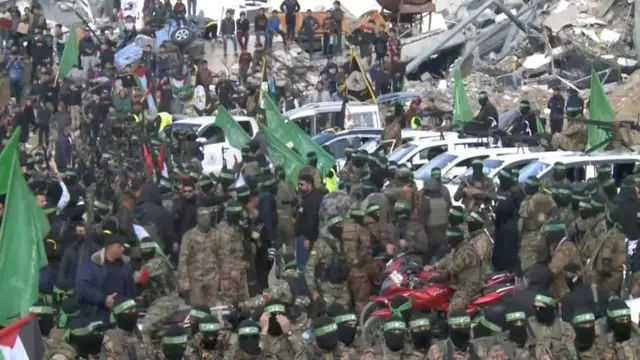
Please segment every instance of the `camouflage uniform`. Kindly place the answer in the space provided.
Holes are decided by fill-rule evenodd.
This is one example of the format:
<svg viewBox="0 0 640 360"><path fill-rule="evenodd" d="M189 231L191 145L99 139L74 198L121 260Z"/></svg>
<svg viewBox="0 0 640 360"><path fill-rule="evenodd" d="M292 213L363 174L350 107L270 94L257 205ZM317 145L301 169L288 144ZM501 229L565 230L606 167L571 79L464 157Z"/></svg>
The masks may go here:
<svg viewBox="0 0 640 360"><path fill-rule="evenodd" d="M181 301L178 295L175 275L174 270L169 261L166 257L156 254L154 257L142 265L141 271L136 271L134 278L137 283L140 279L140 272L147 271L149 276L149 281L142 292L141 296L145 304L147 304L147 311L143 321L144 334L150 338L154 338L158 331L162 329L164 321L176 311ZM153 241L148 243L152 246L156 245Z"/></svg>
<svg viewBox="0 0 640 360"><path fill-rule="evenodd" d="M190 304L215 306L216 292L220 272L218 263L211 259L217 259L218 243L215 239L216 235L214 229L204 232L196 226L185 233L183 237L180 249L178 273L179 285L180 289L186 294Z"/></svg>
<svg viewBox="0 0 640 360"><path fill-rule="evenodd" d="M482 273L483 277L489 275L492 271L492 265L491 261L493 250L493 241L489 235L487 230L483 228L484 229L477 230L469 234L469 240L475 248L480 258L483 265L482 268Z"/></svg>
<svg viewBox="0 0 640 360"><path fill-rule="evenodd" d="M372 359L395 360L401 360L405 359L405 353L411 352L410 346L405 345L405 349L398 351L391 351L386 345L384 339L376 343L373 347L366 350L364 355L363 355L362 359L368 359L367 357L368 353L373 355Z"/></svg>
<svg viewBox="0 0 640 360"><path fill-rule="evenodd" d="M348 288L354 302L358 314L368 302L371 294L371 281L369 277L369 266L373 260L370 239L368 231L352 219L348 218L343 221L342 239L344 243L345 254L350 265L350 270L349 277L347 281Z"/></svg>
<svg viewBox="0 0 640 360"><path fill-rule="evenodd" d="M465 182L462 182L454 194L454 200L461 201L462 204L468 212L478 210L482 201L477 199L474 197L470 197L465 194L464 189L468 187L465 186ZM467 177L467 184L485 193L490 194L495 191L495 187L493 181L489 178L483 175L482 179L478 180L474 180L471 176Z"/></svg>
<svg viewBox="0 0 640 360"><path fill-rule="evenodd" d="M342 214L348 211L351 207L351 198L346 192L342 191L336 191L329 193L324 196L320 205L319 214L320 220L319 225L321 229L323 228L326 223L328 219L335 215Z"/></svg>
<svg viewBox="0 0 640 360"><path fill-rule="evenodd" d="M454 310L464 310L471 302L473 298L481 289L484 279L483 275L484 265L480 256L472 240L462 244L454 251L451 262L444 265L451 287L456 290L449 303L449 314Z"/></svg>
<svg viewBox="0 0 640 360"><path fill-rule="evenodd" d="M569 290L567 287L564 277L564 266L570 263L574 263L582 267L582 263L578 246L571 240L565 237L552 252L553 253L549 267L554 276L553 285L553 290L556 298L562 298Z"/></svg>
<svg viewBox="0 0 640 360"><path fill-rule="evenodd" d="M546 249L546 239L539 237L540 229L547 221L548 215L551 209L555 207L555 203L550 195L543 193L537 193L525 198L520 207L518 224L521 236L519 252L519 256L523 273L526 273L531 267L537 263L538 256Z"/></svg>
<svg viewBox="0 0 640 360"><path fill-rule="evenodd" d="M386 122L382 135L381 139L383 142L387 140L395 140L395 147L400 146L402 138L401 134L402 130L400 125L396 120ZM387 154L389 153L392 148L393 143L385 143L385 147Z"/></svg>
<svg viewBox="0 0 640 360"><path fill-rule="evenodd" d="M44 354L43 359L50 360L76 360L77 356L76 350L69 344L65 340L53 348L49 348Z"/></svg>
<svg viewBox="0 0 640 360"><path fill-rule="evenodd" d="M473 340L470 344L474 349L475 353L479 359L486 359L491 349L492 348L500 343L503 337L503 336L500 332L496 335L483 337Z"/></svg>
<svg viewBox="0 0 640 360"><path fill-rule="evenodd" d="M243 163L241 171L242 175L246 178L250 178L252 177L257 178L262 172L260 168L259 164L256 160L252 159L251 161L245 162Z"/></svg>
<svg viewBox="0 0 640 360"><path fill-rule="evenodd" d="M557 318L551 326L547 326L539 323L535 316L528 319L528 327L529 337L536 340L536 358L540 358L544 354L550 354L553 359L578 359L577 352L574 345L575 334L571 325Z"/></svg>
<svg viewBox="0 0 640 360"><path fill-rule="evenodd" d="M295 233L294 230L294 226L292 214L293 214L293 205L295 202L297 197L295 191L291 186L291 185L284 180L279 180L277 191L275 198L276 198L278 213L278 234L282 244L286 245L286 252L293 254L295 249L294 242Z"/></svg>
<svg viewBox="0 0 640 360"><path fill-rule="evenodd" d="M225 357L225 360L253 360L257 359L264 360L284 360L277 355L269 353L263 350L259 356L249 354L244 352L238 348L231 354L227 357Z"/></svg>
<svg viewBox="0 0 640 360"><path fill-rule="evenodd" d="M569 118L567 127L562 132L553 134L551 142L551 146L554 150L577 151L583 151L586 149L588 137L587 132L587 126L582 123L571 121ZM582 120L582 116L577 116L575 120Z"/></svg>
<svg viewBox="0 0 640 360"><path fill-rule="evenodd" d="M312 340L311 342L307 343L304 347L300 352L296 354L295 359L296 360L352 360L349 353L343 344L339 343L332 353L328 353L321 349L316 345L315 341Z"/></svg>
<svg viewBox="0 0 640 360"><path fill-rule="evenodd" d="M279 336L264 335L260 335L260 343L263 350L276 356L282 359L292 359L296 354L300 353L305 346L305 340L298 334L295 333L288 337L285 333Z"/></svg>
<svg viewBox="0 0 640 360"><path fill-rule="evenodd" d="M385 226L390 220L391 205L389 199L385 195L380 192L375 192L368 195L361 204L361 208L364 212L368 206L373 205L379 205L379 225Z"/></svg>
<svg viewBox="0 0 640 360"><path fill-rule="evenodd" d="M219 303L229 304L247 299L249 295L248 291L247 274L248 264L245 260L244 243L244 234L239 225L232 224L223 219L216 228L214 240L217 256L216 260L219 271L219 282L218 295L217 299Z"/></svg>
<svg viewBox="0 0 640 360"><path fill-rule="evenodd" d="M600 236L599 242L588 256L585 268L586 277L587 281L598 284L613 293L618 293L622 285L623 271L623 266L626 262L625 243L625 236L617 224Z"/></svg>
<svg viewBox="0 0 640 360"><path fill-rule="evenodd" d="M431 346L426 356L426 360L442 360L446 359L451 360L466 360L472 358L468 351L464 351L455 347L450 339L445 339L437 342ZM448 353L452 353L452 357L449 357Z"/></svg>
<svg viewBox="0 0 640 360"><path fill-rule="evenodd" d="M509 360L513 359L522 360L532 360L545 359L552 360L549 358L541 358L536 356L534 349L536 345L535 342L528 338L524 347L520 347L515 343L505 338L496 345L491 348L487 354L486 359L491 360ZM570 358L565 360L571 360Z"/></svg>
<svg viewBox="0 0 640 360"><path fill-rule="evenodd" d="M329 265L334 254L327 242L333 242L337 248L339 247L337 239L330 235L325 227L321 230L319 238L315 243L310 254L308 263L304 271L306 281L311 293L316 292L320 294L328 305L333 302L337 302L349 308L351 301L348 291L344 291L347 287L347 283L335 284L323 279L324 275L322 273L324 268Z"/></svg>
<svg viewBox="0 0 640 360"><path fill-rule="evenodd" d="M118 328L114 328L106 331L104 335L103 348L107 360L136 359L144 359L149 357L152 352L147 349L137 329L130 333Z"/></svg>
<svg viewBox="0 0 640 360"><path fill-rule="evenodd" d="M424 264L430 263L435 256L437 259L446 248L446 231L448 224L448 217L451 199L447 189L446 193L441 189L446 187L442 186L434 179L425 181L425 187L418 193L417 216L417 220L424 225L426 238L428 239L428 248L425 253Z"/></svg>

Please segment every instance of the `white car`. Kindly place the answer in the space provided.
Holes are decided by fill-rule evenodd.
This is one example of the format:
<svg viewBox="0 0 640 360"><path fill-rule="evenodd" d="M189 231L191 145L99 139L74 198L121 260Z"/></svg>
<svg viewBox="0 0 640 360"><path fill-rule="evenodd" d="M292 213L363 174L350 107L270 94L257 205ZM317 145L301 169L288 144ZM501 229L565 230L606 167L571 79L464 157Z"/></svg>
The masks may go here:
<svg viewBox="0 0 640 360"><path fill-rule="evenodd" d="M394 161L398 164L410 164L413 170L418 169L440 154L450 151L471 148L483 148L487 147L488 143L486 139L474 138L469 138L459 139L457 133L444 133L445 140L440 138L442 137L415 140L407 143L398 148L387 156L390 161Z"/></svg>
<svg viewBox="0 0 640 360"><path fill-rule="evenodd" d="M562 162L566 168L567 179L572 182L580 182L596 177L598 167L606 165L611 167L613 172L612 176L615 180L617 185L640 164L640 154L632 153L601 153L563 157L562 158L544 157L528 165L520 171L519 181L524 182L529 176L535 176L541 180L551 180L553 175L552 168L554 163L558 161Z"/></svg>
<svg viewBox="0 0 640 360"><path fill-rule="evenodd" d="M351 116L343 122L345 124L336 124L335 119L341 117L343 102L322 102L320 103L309 103L288 111L283 114L286 119L294 121L302 128L308 127L312 136L327 128L331 126L341 126L346 129L361 127L368 128L383 128L383 122L377 105L358 102L349 102L349 111Z"/></svg>
<svg viewBox="0 0 640 360"><path fill-rule="evenodd" d="M452 179L466 171L471 165L474 160L483 160L492 156L498 155L515 154L519 153L524 154L530 152L528 148L511 147L505 148L493 148L471 149L462 149L445 152L437 156L419 169L414 174L414 180L418 189L422 189L425 180L430 179L433 168L440 168L443 182L447 182L447 179Z"/></svg>
<svg viewBox="0 0 640 360"><path fill-rule="evenodd" d="M209 174L219 174L224 164L223 157L229 167L233 166L235 161L241 161L241 154L240 149L233 148L229 143L222 129L215 125L215 116L206 116L202 117L188 118L173 122L170 126L172 131L181 130L194 131L197 135L197 141L203 145L203 152L204 158L202 162L203 172ZM259 130L256 120L250 117L242 116L233 116L234 120L243 128L252 139Z"/></svg>
<svg viewBox="0 0 640 360"><path fill-rule="evenodd" d="M537 152L503 155L498 155L489 157L483 160L483 171L484 175L492 179L496 186L499 186L498 175L501 170L506 170L521 169L531 163L543 157L548 158L552 158L579 155L579 152L555 151L553 152ZM451 195L453 195L461 183L461 177L472 175L472 168L468 168L464 173L456 177L449 182L445 184ZM459 206L460 202L452 199L452 203Z"/></svg>

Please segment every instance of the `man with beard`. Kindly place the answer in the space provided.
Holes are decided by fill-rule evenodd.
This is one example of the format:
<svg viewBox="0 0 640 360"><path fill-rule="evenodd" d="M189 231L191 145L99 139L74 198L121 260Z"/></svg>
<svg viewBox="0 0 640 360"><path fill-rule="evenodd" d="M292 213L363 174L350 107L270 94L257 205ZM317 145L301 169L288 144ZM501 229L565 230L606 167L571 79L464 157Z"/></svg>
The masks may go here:
<svg viewBox="0 0 640 360"><path fill-rule="evenodd" d="M142 286L142 290L141 297L144 302L147 311L142 323L146 342L148 343L157 336L167 318L171 316L178 308L180 301L177 291L178 289L173 268L168 259L162 254L157 254L158 246L149 236L140 240L140 250L141 256L144 262L140 270L134 274L134 280Z"/></svg>
<svg viewBox="0 0 640 360"><path fill-rule="evenodd" d="M495 106L489 101L487 91L481 91L478 96L478 101L481 107L480 111L478 113L473 120L483 125L479 127L484 131L488 131L491 127L494 120L498 124L499 117L498 112Z"/></svg>
<svg viewBox="0 0 640 360"><path fill-rule="evenodd" d="M483 314L477 321L472 330L472 336L473 340L470 345L478 358L481 359L485 359L492 347L498 344L501 339L502 332L506 325L505 320L505 309L503 305L497 305L483 309Z"/></svg>
<svg viewBox="0 0 640 360"><path fill-rule="evenodd" d="M108 359L115 359L132 358L143 359L150 356L145 346L141 335L138 329L137 324L138 315L135 300L116 294L112 311L112 315L115 320L115 328L106 331L104 335L104 343L103 345L105 354Z"/></svg>
<svg viewBox="0 0 640 360"><path fill-rule="evenodd" d="M337 334L339 343L348 355L348 360L359 360L363 346L360 337L357 337L357 317L355 313L349 310L343 305L336 303L332 303L327 307L326 314L334 320L337 326Z"/></svg>
<svg viewBox="0 0 640 360"><path fill-rule="evenodd" d="M528 326L528 317L524 310L528 306L521 304L512 304L507 307L505 317L507 331L501 341L490 349L487 358L493 360L508 360L512 359L531 360L539 359L537 350L532 353L531 348L536 346L536 339L531 337L527 330Z"/></svg>
<svg viewBox="0 0 640 360"><path fill-rule="evenodd" d="M323 189L324 185L322 182L322 176L321 172L318 168L318 161L317 154L313 151L306 154L307 162L307 166L301 170L303 173L307 173L312 175L314 182L314 186L319 189Z"/></svg>
<svg viewBox="0 0 640 360"><path fill-rule="evenodd" d="M313 249L319 234L320 218L319 212L325 194L314 186L314 180L312 174L303 174L298 175L298 188L301 198L301 202L296 215L295 229L296 237L296 257L299 269L303 270L307 264L307 260L310 260L309 256L309 252ZM308 284L312 284L307 278Z"/></svg>
<svg viewBox="0 0 640 360"><path fill-rule="evenodd" d="M526 196L519 209L518 229L520 236L520 243L518 256L521 263L521 272L526 273L530 267L536 263L538 256L546 247L544 239L539 236L541 227L546 224L550 214L557 207L551 196L544 192L540 192L540 182L534 175L525 180L524 188Z"/></svg>
<svg viewBox="0 0 640 360"><path fill-rule="evenodd" d="M439 341L430 348L426 358L428 360L438 360L447 357L454 359L464 359L471 357L472 351L470 345L471 320L464 310L456 310L449 313L447 320L449 332L449 339Z"/></svg>
<svg viewBox="0 0 640 360"><path fill-rule="evenodd" d="M217 318L208 314L198 322L199 332L192 336L189 346L188 352L196 357L196 359L223 358L224 356L224 344L222 344L222 337L221 332L222 328Z"/></svg>
<svg viewBox="0 0 640 360"><path fill-rule="evenodd" d="M326 315L322 315L313 320L311 326L313 337L309 343L294 357L297 360L333 359L338 360L350 360L351 358L345 347L340 341L340 334L339 327L335 320Z"/></svg>
<svg viewBox="0 0 640 360"><path fill-rule="evenodd" d="M383 333L382 335L383 341L377 342L375 347L367 349L362 357L363 360L383 359L390 360L399 360L404 358L403 356L405 352L405 344L407 336L407 329L405 319L399 315L391 315L383 326Z"/></svg>
<svg viewBox="0 0 640 360"><path fill-rule="evenodd" d="M474 160L472 163L472 175L467 179L461 183L454 195L454 201L461 201L467 211L479 209L482 202L487 201L488 197L494 193L494 185L492 180L483 174L483 164L481 160Z"/></svg>
<svg viewBox="0 0 640 360"><path fill-rule="evenodd" d="M260 318L261 332L261 342L264 350L275 355L280 358L285 359L291 359L304 348L304 340L298 334L294 334L291 329L289 319L284 315L287 311L287 306L279 300L275 299L270 299L265 305L263 313Z"/></svg>
<svg viewBox="0 0 640 360"><path fill-rule="evenodd" d="M574 311L571 323L575 333L575 339L574 343L580 359L609 359L615 356L614 351L608 345L606 341L606 335L602 334L600 329L595 322L596 316L587 308L579 308Z"/></svg>
<svg viewBox="0 0 640 360"><path fill-rule="evenodd" d="M516 186L517 178L507 170L501 169L498 174L499 183L500 183L497 193L497 203L494 210L495 218L495 236L494 249L491 262L495 271L505 271L514 272L519 268L518 263L517 248L519 243L518 218L519 205L518 200L513 191L513 187Z"/></svg>
<svg viewBox="0 0 640 360"><path fill-rule="evenodd" d="M578 358L575 346L573 342L575 338L575 334L570 324L561 320L557 313L557 302L550 291L542 291L536 295L534 301L535 315L528 319L528 329L529 336L537 340L536 353L541 355L545 354L551 358L561 358L574 359Z"/></svg>
<svg viewBox="0 0 640 360"><path fill-rule="evenodd" d="M64 251L57 274L57 282L71 284L75 283L78 267L90 258L91 255L100 250L100 246L87 236L87 230L83 222L77 222L75 225L75 242L65 247ZM1 210L0 212L0 224L1 222Z"/></svg>

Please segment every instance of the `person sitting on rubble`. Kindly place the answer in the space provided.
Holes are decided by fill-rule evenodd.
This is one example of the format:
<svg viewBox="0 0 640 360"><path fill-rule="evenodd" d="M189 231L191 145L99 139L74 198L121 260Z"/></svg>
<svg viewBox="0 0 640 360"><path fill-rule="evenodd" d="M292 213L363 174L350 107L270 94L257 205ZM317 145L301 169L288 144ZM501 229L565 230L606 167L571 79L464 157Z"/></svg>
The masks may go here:
<svg viewBox="0 0 640 360"><path fill-rule="evenodd" d="M566 108L567 121L568 125L562 132L553 134L550 145L553 150L578 151L583 151L587 148L588 133L587 126L583 121L582 110L582 106L572 106Z"/></svg>
<svg viewBox="0 0 640 360"><path fill-rule="evenodd" d="M474 118L474 122L479 123L477 129L479 131L487 131L493 126L494 120L497 125L499 118L498 111L494 105L489 101L487 91L481 91L478 95L478 101L481 107L480 111L478 113Z"/></svg>

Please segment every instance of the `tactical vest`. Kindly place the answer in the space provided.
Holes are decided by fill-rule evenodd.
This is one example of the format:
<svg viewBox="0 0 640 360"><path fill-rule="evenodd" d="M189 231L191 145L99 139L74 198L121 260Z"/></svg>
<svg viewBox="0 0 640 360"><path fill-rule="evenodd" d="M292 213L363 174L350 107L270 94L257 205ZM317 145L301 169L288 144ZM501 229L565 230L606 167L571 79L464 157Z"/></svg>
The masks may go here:
<svg viewBox="0 0 640 360"><path fill-rule="evenodd" d="M168 272L164 271L164 264L159 264L168 260L161 257L157 253L155 258L146 263L143 267L148 269L149 273L149 284L146 290L149 294L148 299L150 303L162 297L176 293L176 282L173 271Z"/></svg>
<svg viewBox="0 0 640 360"><path fill-rule="evenodd" d="M350 265L352 265L358 260L359 236L360 231L359 226L353 219L348 219L344 221L342 233L342 242L344 243L345 253Z"/></svg>
<svg viewBox="0 0 640 360"><path fill-rule="evenodd" d="M71 345L66 342L61 342L55 346L50 348L44 355L43 359L48 360L52 359L56 355L60 354L67 358L67 359L72 360L76 359L77 354L75 350Z"/></svg>
<svg viewBox="0 0 640 360"><path fill-rule="evenodd" d="M535 340L536 346L536 358L540 358L542 354L538 354L538 349L541 347L548 351L555 359L555 355L552 351L559 351L566 348L563 342L562 335L562 322L560 319L556 319L551 327L551 331L544 331L550 334L550 339L537 339L537 334L541 332L540 328L544 325L539 324L535 319L535 317L531 317L528 322L527 327L529 336Z"/></svg>
<svg viewBox="0 0 640 360"><path fill-rule="evenodd" d="M429 217L427 217L426 228L431 229L439 227L445 227L448 223L448 204L444 197L445 196L429 196L425 195L423 198L423 204L428 210Z"/></svg>
<svg viewBox="0 0 640 360"><path fill-rule="evenodd" d="M149 355L143 345L143 340L139 338L137 333L126 334L128 333L119 329L113 329L108 331L104 334L113 342L112 347L116 349L122 349L122 354L124 354L124 358L140 359L144 359Z"/></svg>
<svg viewBox="0 0 640 360"><path fill-rule="evenodd" d="M332 255L328 264L326 265L324 273L324 279L334 284L342 284L346 282L350 272L350 265L346 256L343 241L339 240L339 249L332 240L325 240L325 243L332 249Z"/></svg>

